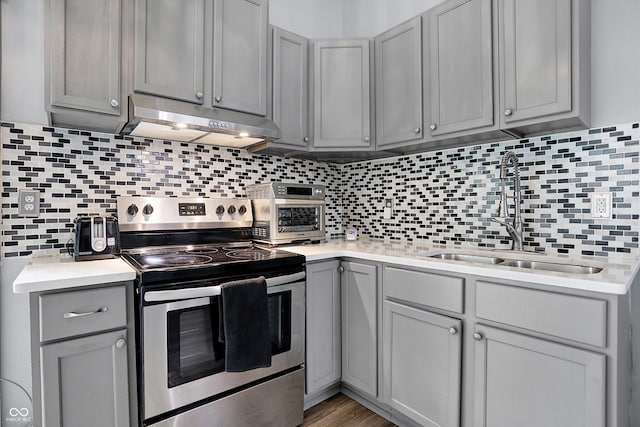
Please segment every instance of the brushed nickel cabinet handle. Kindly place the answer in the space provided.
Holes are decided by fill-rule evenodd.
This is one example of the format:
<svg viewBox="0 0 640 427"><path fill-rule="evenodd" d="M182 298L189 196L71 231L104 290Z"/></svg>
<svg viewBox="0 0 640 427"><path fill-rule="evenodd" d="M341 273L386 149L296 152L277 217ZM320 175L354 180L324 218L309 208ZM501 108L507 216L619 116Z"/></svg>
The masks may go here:
<svg viewBox="0 0 640 427"><path fill-rule="evenodd" d="M104 306L103 306L94 311L84 312L79 313L77 312L70 312L64 313L63 317L66 319L76 318L81 317L83 317L100 313L103 313L108 311L108 307Z"/></svg>

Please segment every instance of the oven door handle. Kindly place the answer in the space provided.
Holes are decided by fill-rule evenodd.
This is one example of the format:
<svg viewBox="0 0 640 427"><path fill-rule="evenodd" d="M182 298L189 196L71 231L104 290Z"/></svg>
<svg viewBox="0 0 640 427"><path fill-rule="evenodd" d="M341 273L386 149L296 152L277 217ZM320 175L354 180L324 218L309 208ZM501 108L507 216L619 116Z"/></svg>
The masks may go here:
<svg viewBox="0 0 640 427"><path fill-rule="evenodd" d="M306 275L304 271L296 273L287 275L272 277L266 279L267 287L282 285L283 284L296 282L305 279Z"/></svg>
<svg viewBox="0 0 640 427"><path fill-rule="evenodd" d="M210 286L206 287L201 287L159 291L153 291L145 292L144 297L145 302L153 302L170 301L217 296L221 294L221 286ZM305 279L306 275L304 271L297 273L269 278L266 279L267 287L275 286L298 281Z"/></svg>
<svg viewBox="0 0 640 427"><path fill-rule="evenodd" d="M220 295L221 291L221 286L210 286L208 287L189 288L160 291L152 291L144 293L144 300L147 302L171 301L187 299L192 299L204 297L210 297Z"/></svg>

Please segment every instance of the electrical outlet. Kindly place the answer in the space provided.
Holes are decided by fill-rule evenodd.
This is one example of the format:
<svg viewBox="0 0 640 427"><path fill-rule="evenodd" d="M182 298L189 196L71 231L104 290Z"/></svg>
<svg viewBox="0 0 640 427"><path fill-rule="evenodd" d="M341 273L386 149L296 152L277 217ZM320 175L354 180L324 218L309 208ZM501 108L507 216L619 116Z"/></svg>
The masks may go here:
<svg viewBox="0 0 640 427"><path fill-rule="evenodd" d="M591 211L593 219L612 219L612 196L611 192L598 192L592 194L591 203L592 207Z"/></svg>
<svg viewBox="0 0 640 427"><path fill-rule="evenodd" d="M385 198L384 200L383 215L383 219L391 219L393 215L393 199L391 198Z"/></svg>
<svg viewBox="0 0 640 427"><path fill-rule="evenodd" d="M19 211L18 216L23 217L38 217L40 210L40 191L36 190L28 190L20 189L19 192Z"/></svg>

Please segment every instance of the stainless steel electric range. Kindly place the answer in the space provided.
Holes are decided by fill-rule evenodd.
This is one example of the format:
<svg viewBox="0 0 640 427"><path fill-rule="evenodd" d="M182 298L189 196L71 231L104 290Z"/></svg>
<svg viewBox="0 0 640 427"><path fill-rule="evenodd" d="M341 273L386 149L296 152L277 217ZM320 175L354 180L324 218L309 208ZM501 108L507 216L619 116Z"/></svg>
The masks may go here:
<svg viewBox="0 0 640 427"><path fill-rule="evenodd" d="M249 240L253 220L250 200L238 198L183 198L119 197L117 203L123 258L137 270L135 293L138 383L141 425L154 427L207 425L224 426L293 426L301 424L303 415L305 294L305 260L303 256L277 249L256 246ZM266 278L269 333L271 344L271 366L239 372L225 371L225 345L222 338L220 298L221 285L233 281L261 277ZM249 312L254 308L248 305L239 309Z"/></svg>

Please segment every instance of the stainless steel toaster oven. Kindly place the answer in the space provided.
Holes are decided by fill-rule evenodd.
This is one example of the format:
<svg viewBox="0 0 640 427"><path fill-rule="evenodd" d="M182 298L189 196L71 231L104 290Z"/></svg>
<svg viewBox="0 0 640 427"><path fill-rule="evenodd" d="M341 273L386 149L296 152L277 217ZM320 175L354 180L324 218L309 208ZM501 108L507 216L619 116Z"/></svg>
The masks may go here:
<svg viewBox="0 0 640 427"><path fill-rule="evenodd" d="M274 245L301 242L312 242L325 240L325 187L321 185L277 183L268 183L251 185L247 187L247 195L252 201L254 220L252 232L254 240Z"/></svg>

